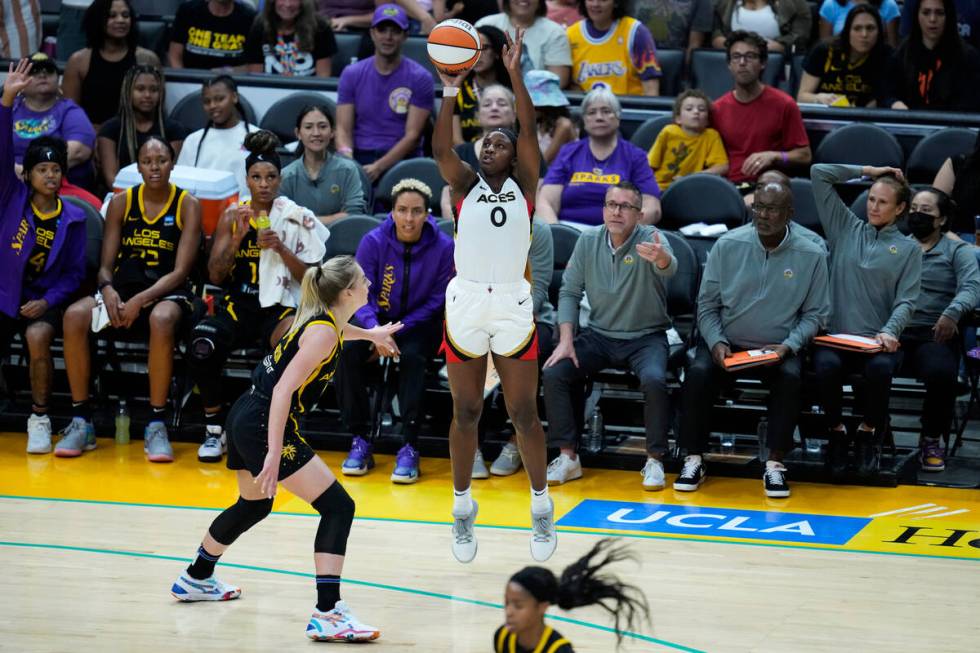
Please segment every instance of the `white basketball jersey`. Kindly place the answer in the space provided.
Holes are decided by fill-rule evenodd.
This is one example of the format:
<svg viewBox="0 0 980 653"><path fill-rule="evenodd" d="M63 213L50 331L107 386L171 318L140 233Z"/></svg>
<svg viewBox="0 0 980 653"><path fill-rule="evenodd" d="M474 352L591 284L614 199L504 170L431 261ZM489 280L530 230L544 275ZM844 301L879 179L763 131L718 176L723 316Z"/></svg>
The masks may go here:
<svg viewBox="0 0 980 653"><path fill-rule="evenodd" d="M524 279L530 245L532 205L525 197L518 183L511 176L505 181L499 193L494 193L488 183L479 174L477 182L458 206L454 257L457 275L463 279L476 282L511 283Z"/></svg>

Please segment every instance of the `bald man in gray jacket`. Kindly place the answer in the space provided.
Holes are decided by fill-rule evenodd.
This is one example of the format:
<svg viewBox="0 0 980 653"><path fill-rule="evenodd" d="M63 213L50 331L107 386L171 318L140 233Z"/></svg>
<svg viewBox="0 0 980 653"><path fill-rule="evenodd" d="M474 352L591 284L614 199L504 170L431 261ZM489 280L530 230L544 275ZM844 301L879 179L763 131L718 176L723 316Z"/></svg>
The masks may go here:
<svg viewBox="0 0 980 653"><path fill-rule="evenodd" d="M829 278L825 251L792 223L792 192L782 183L768 183L758 186L752 207L753 223L728 232L717 241L708 256L698 300L698 325L702 339L686 372L683 391L679 444L688 454L673 489L683 491L696 491L707 477L702 454L707 448L711 409L722 387L737 377L724 369L724 360L734 352L760 349L778 354L776 363L742 370L737 375L758 377L769 387L768 420L768 446L770 451L763 479L766 496L779 498L791 495L782 456L792 448L792 437L799 413L801 376L801 352L826 322L829 312Z"/></svg>

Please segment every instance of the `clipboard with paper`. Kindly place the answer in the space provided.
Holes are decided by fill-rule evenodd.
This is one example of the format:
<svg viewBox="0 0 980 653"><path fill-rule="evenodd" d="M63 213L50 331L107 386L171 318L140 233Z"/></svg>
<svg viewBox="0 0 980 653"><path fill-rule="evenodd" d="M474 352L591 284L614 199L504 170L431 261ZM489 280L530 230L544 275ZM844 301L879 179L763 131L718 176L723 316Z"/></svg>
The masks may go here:
<svg viewBox="0 0 980 653"><path fill-rule="evenodd" d="M847 351L872 354L877 353L883 350L882 344L872 338L862 336L847 334L825 334L814 338L814 343L820 345Z"/></svg>
<svg viewBox="0 0 980 653"><path fill-rule="evenodd" d="M736 352L732 354L724 359L723 363L726 371L735 371L763 365L777 364L780 360L779 354L774 351L759 349Z"/></svg>

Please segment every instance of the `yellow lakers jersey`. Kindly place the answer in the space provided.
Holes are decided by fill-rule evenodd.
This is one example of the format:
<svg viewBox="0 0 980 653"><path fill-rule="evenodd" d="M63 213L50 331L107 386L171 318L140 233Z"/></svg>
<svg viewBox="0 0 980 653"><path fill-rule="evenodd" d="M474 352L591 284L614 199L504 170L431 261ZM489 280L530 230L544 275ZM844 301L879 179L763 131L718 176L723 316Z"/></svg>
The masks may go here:
<svg viewBox="0 0 980 653"><path fill-rule="evenodd" d="M583 20L577 22L567 29L567 36L570 43L573 62L572 67L572 81L586 93L599 83L605 84L616 95L643 95L643 90L639 75L640 71L636 68L631 55L632 48L637 29L641 26L640 22L630 17L624 17L617 20L606 35L597 40L590 36ZM655 61L650 65L656 65Z"/></svg>

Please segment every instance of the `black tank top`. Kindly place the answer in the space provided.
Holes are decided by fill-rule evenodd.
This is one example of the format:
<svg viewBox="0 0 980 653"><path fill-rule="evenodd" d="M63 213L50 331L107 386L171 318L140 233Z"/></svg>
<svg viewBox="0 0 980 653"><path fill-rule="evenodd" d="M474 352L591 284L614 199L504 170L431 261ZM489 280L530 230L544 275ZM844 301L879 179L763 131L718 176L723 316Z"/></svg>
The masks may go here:
<svg viewBox="0 0 980 653"><path fill-rule="evenodd" d="M171 183L169 198L163 211L155 217L146 215L143 199L143 183L126 190L126 205L113 284L121 293L120 286L127 288L134 287L137 292L150 286L163 276L173 271L176 260L176 251L182 234L182 220L180 212L180 204L186 192Z"/></svg>
<svg viewBox="0 0 980 653"><path fill-rule="evenodd" d="M313 325L327 325L337 333L337 344L321 361L292 396L290 413L302 414L317 400L329 384L335 373L343 344L343 337L331 313L327 311L316 315L300 326L286 334L275 347L252 372L252 383L256 390L267 397L271 397L274 388L299 349L301 337L307 328Z"/></svg>
<svg viewBox="0 0 980 653"><path fill-rule="evenodd" d="M97 48L92 48L88 72L82 82L81 91L81 105L92 123L99 124L118 114L121 89L124 77L128 70L136 64L135 50L128 52L124 58L117 62L112 62L103 58Z"/></svg>

